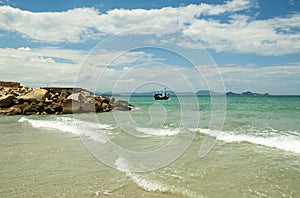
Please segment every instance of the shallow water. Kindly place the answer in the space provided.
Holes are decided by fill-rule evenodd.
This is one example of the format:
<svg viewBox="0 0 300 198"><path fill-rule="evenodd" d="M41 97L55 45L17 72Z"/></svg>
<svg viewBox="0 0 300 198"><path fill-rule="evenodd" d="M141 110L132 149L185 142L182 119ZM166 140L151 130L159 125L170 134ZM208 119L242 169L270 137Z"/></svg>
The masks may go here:
<svg viewBox="0 0 300 198"><path fill-rule="evenodd" d="M140 109L130 112L120 112L97 114L89 114L53 116L0 116L1 125L0 134L1 140L0 183L0 197L115 197L300 197L300 165L300 131L299 127L300 107L300 97L233 97L227 98L227 107L225 121L223 129L209 128L212 112L216 110L209 97L199 97L197 105L181 105L175 97L169 101L154 101L150 98L135 97L129 101ZM145 172L133 172L133 168L143 165L143 159L136 161L124 151L131 151L146 156L150 153L155 151L156 156L148 163L156 165L160 162L166 162L170 156L174 156L167 166ZM203 158L198 158L199 149L205 137L215 137L218 141L211 151ZM184 153L176 157L185 143L190 143ZM199 115L199 122L190 122ZM169 146L168 152L159 152ZM106 146L111 143L111 147ZM172 145L173 140L176 144Z"/></svg>

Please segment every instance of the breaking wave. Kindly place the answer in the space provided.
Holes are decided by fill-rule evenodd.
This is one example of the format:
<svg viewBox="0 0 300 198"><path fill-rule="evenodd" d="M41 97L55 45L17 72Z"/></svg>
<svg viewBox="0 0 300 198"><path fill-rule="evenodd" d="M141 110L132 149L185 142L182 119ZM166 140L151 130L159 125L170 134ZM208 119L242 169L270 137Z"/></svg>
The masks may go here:
<svg viewBox="0 0 300 198"><path fill-rule="evenodd" d="M231 132L227 132L215 130L205 129L188 129L191 131L197 131L203 134L204 134L215 137L219 140L227 142L246 142L263 146L275 148L286 151L300 154L300 138L294 131L293 136L291 132L283 134L284 133L277 133L276 136L273 133L272 136L265 135L265 136L260 135L244 134ZM257 134L262 134L261 131L257 131L260 132ZM267 133L265 130L263 132ZM261 129L256 129L259 130Z"/></svg>
<svg viewBox="0 0 300 198"><path fill-rule="evenodd" d="M137 173L129 172L129 163L123 158L119 157L115 162L115 164L118 170L125 173L127 176L131 178L133 182L137 184L140 187L147 191L151 191L168 192L176 194L179 194L188 197L202 197L201 195L197 195L193 192L187 189L182 188L168 185L163 182L156 180L158 179L153 179L146 175L142 175L146 173Z"/></svg>
<svg viewBox="0 0 300 198"><path fill-rule="evenodd" d="M146 135L159 136L172 136L177 134L181 131L178 129L174 129L164 128L160 129L152 128L145 128L137 127L136 129L137 131L142 133Z"/></svg>
<svg viewBox="0 0 300 198"><path fill-rule="evenodd" d="M88 122L67 117L58 117L54 120L40 120L30 119L23 117L18 120L19 123L27 122L34 128L39 128L49 130L54 130L59 131L65 133L71 133L77 135L83 135L87 137L92 140L103 143L105 143L108 141L103 133L104 130L108 130L111 129L111 125Z"/></svg>

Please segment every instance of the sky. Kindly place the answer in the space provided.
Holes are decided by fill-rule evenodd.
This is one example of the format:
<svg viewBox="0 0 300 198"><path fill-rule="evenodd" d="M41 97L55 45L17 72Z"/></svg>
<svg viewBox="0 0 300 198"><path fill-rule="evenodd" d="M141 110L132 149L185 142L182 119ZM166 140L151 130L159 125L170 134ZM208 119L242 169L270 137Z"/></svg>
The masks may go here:
<svg viewBox="0 0 300 198"><path fill-rule="evenodd" d="M111 91L121 92L136 91L152 91L165 86L174 91L195 91L208 89L221 92L226 91L241 92L248 91L281 95L300 95L300 0L272 0L272 2L263 0L190 0L186 1L172 0L163 1L159 0L146 1L96 0L42 0L0 0L0 80L21 82L25 86L39 87L50 86L80 86L88 89L102 92Z"/></svg>

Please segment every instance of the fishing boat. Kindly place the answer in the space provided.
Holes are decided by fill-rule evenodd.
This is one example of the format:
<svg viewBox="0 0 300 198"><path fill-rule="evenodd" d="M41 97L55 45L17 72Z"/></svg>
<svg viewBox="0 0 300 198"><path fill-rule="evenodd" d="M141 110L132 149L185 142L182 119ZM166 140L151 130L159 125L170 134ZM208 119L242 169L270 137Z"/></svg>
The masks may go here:
<svg viewBox="0 0 300 198"><path fill-rule="evenodd" d="M170 96L169 92L167 95L166 88L164 88L164 92L159 91L155 92L154 97L155 100L168 100Z"/></svg>

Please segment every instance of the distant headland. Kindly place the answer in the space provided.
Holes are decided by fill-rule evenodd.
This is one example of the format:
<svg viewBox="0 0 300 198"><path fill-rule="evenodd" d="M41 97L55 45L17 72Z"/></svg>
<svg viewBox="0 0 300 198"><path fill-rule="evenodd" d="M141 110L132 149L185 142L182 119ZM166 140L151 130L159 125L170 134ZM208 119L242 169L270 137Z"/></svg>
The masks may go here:
<svg viewBox="0 0 300 198"><path fill-rule="evenodd" d="M86 113L91 112L108 112L116 110L123 111L129 111L134 107L126 101L118 100L114 98L110 98L103 96L96 95L89 91L82 88L56 87L44 87L33 89L33 88L21 86L19 82L12 82L0 81L0 114L7 115L35 115L58 114Z"/></svg>

